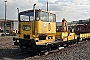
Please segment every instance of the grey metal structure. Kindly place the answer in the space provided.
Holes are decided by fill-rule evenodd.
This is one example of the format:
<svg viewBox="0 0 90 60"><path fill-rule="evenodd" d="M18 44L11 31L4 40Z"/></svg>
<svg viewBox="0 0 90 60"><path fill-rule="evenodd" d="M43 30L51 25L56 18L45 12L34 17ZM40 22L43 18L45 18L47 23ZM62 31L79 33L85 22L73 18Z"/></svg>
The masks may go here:
<svg viewBox="0 0 90 60"><path fill-rule="evenodd" d="M3 1L5 2L5 22L4 27L5 37L6 35L6 4L7 0Z"/></svg>

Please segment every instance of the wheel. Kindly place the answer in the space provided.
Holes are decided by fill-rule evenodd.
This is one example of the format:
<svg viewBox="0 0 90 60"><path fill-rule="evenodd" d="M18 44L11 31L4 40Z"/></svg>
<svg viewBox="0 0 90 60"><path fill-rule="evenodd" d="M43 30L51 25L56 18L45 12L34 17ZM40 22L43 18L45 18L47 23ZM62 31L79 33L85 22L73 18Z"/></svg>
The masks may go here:
<svg viewBox="0 0 90 60"><path fill-rule="evenodd" d="M27 49L28 48L24 45L23 41L18 42L20 43L19 46L20 47L22 51L26 51Z"/></svg>

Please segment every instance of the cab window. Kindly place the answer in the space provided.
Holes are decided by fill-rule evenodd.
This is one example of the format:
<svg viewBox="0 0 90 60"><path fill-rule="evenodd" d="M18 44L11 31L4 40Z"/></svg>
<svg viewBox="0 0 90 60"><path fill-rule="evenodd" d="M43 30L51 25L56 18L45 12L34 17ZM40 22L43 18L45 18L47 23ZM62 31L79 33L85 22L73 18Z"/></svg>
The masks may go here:
<svg viewBox="0 0 90 60"><path fill-rule="evenodd" d="M34 19L34 11L30 11L28 12L24 12L20 13L19 18L20 16L19 21L33 21ZM39 16L39 12L37 10L35 13L35 20L39 20L40 19Z"/></svg>
<svg viewBox="0 0 90 60"><path fill-rule="evenodd" d="M20 21L29 21L29 16L24 15L20 15Z"/></svg>
<svg viewBox="0 0 90 60"><path fill-rule="evenodd" d="M50 22L55 22L55 18L54 14L50 14Z"/></svg>
<svg viewBox="0 0 90 60"><path fill-rule="evenodd" d="M41 12L40 15L40 20L45 21L47 22L49 18L48 15L49 14L45 12Z"/></svg>

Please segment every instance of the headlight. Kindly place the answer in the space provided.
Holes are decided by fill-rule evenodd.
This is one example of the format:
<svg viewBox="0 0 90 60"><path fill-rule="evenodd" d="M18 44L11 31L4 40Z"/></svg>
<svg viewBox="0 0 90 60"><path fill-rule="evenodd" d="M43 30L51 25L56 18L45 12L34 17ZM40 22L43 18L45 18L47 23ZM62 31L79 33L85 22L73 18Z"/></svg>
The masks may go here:
<svg viewBox="0 0 90 60"><path fill-rule="evenodd" d="M24 30L30 30L30 25L23 25L22 28Z"/></svg>

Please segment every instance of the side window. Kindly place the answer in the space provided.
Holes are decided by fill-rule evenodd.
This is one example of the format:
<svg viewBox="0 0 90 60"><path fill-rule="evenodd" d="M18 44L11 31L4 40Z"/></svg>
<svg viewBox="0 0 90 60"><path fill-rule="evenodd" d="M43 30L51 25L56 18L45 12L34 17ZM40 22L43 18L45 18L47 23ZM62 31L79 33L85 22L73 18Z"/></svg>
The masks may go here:
<svg viewBox="0 0 90 60"><path fill-rule="evenodd" d="M36 20L40 20L40 12L37 11L36 14Z"/></svg>
<svg viewBox="0 0 90 60"><path fill-rule="evenodd" d="M54 22L54 18L55 20L54 14L50 14L50 22Z"/></svg>
<svg viewBox="0 0 90 60"><path fill-rule="evenodd" d="M31 16L30 17L30 21L33 21L33 18L35 17Z"/></svg>
<svg viewBox="0 0 90 60"><path fill-rule="evenodd" d="M78 30L81 31L81 27L78 27Z"/></svg>
<svg viewBox="0 0 90 60"><path fill-rule="evenodd" d="M79 30L80 30L79 26L78 29Z"/></svg>
<svg viewBox="0 0 90 60"><path fill-rule="evenodd" d="M48 13L44 12L41 12L41 20L44 21L48 21Z"/></svg>
<svg viewBox="0 0 90 60"><path fill-rule="evenodd" d="M89 32L90 31L90 27L88 27Z"/></svg>

